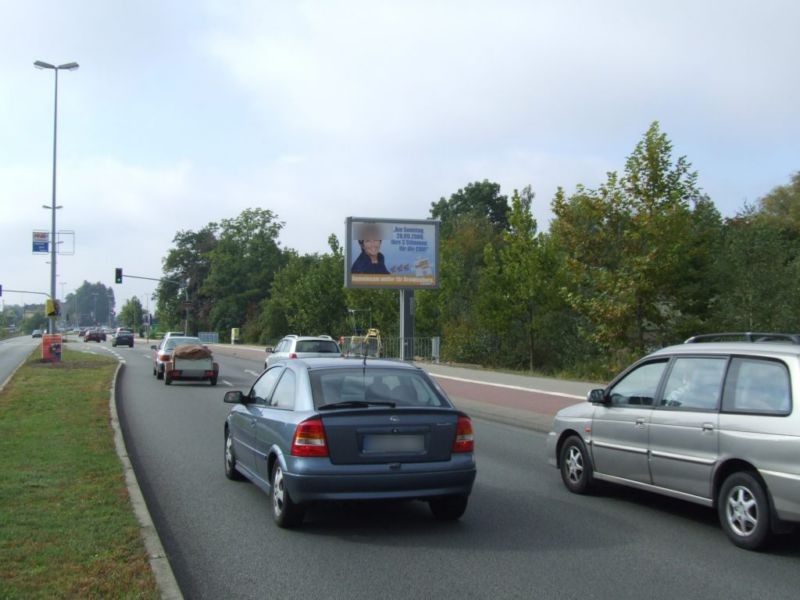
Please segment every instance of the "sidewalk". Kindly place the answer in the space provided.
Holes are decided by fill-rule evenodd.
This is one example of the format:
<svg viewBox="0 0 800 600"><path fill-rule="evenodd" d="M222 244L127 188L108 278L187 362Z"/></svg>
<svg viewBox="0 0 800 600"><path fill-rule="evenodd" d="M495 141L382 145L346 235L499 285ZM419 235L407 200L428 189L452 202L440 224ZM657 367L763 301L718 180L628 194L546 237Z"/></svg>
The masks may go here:
<svg viewBox="0 0 800 600"><path fill-rule="evenodd" d="M420 367L435 377L451 398L456 406L472 416L544 432L550 431L554 414L563 407L585 401L588 391L605 385L598 383L568 381L487 370L477 367L469 367L430 363L415 363ZM248 359L264 360L265 348L258 346L211 344L212 350L225 355Z"/></svg>

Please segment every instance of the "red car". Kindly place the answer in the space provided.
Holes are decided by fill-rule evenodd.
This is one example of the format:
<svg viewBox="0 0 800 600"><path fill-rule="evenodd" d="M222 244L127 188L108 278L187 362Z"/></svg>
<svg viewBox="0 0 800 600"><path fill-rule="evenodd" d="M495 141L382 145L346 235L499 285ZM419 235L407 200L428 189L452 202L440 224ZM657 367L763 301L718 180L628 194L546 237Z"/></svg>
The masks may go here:
<svg viewBox="0 0 800 600"><path fill-rule="evenodd" d="M93 341L99 342L106 341L106 336L105 332L101 329L91 329L87 330L84 336L84 342Z"/></svg>

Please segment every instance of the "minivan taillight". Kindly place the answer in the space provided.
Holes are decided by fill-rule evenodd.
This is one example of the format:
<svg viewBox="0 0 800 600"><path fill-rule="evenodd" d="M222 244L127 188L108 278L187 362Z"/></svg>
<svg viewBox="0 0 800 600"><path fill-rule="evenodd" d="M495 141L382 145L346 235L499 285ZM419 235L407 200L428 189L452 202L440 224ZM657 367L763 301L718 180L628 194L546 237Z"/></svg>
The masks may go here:
<svg viewBox="0 0 800 600"><path fill-rule="evenodd" d="M459 416L457 424L456 434L452 449L452 453L474 452L474 436L471 421L467 416Z"/></svg>
<svg viewBox="0 0 800 600"><path fill-rule="evenodd" d="M313 418L302 422L298 425L295 432L291 450L292 456L309 457L326 457L329 455L328 450L323 422L320 418Z"/></svg>

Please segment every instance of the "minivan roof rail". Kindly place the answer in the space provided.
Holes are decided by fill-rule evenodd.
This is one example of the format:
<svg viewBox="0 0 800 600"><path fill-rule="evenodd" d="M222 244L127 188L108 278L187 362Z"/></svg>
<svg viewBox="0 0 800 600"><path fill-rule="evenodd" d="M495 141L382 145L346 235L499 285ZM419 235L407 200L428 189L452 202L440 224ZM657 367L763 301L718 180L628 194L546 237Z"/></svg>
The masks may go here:
<svg viewBox="0 0 800 600"><path fill-rule="evenodd" d="M725 332L721 333L702 334L691 337L685 340L684 344L712 341L721 341L726 338L736 338L728 341L763 342L786 342L794 344L800 344L800 334L759 332Z"/></svg>

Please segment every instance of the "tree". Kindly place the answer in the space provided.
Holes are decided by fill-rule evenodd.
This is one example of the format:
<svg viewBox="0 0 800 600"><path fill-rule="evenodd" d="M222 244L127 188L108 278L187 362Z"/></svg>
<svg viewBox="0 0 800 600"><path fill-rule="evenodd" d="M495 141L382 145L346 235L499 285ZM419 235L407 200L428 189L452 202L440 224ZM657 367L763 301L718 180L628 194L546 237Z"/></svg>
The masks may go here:
<svg viewBox="0 0 800 600"><path fill-rule="evenodd" d="M214 300L203 293L203 285L209 274L211 261L211 253L216 246L218 225L212 222L197 232L191 231L179 231L172 240L175 245L163 260L164 279L160 281L156 292L159 320L166 329L183 328L186 313L184 303L188 297L191 304L189 330L194 331L203 328L211 328L208 317Z"/></svg>
<svg viewBox="0 0 800 600"><path fill-rule="evenodd" d="M779 230L792 232L794 239L800 237L800 170L791 176L791 180L789 184L776 187L759 201L759 212L768 222Z"/></svg>
<svg viewBox="0 0 800 600"><path fill-rule="evenodd" d="M477 218L487 220L495 230L505 230L508 225L508 200L506 196L500 194L500 185L484 179L484 182L474 182L452 194L449 199L442 198L437 202L431 204L430 216L441 221L441 235L448 238L458 226L461 219L468 219Z"/></svg>
<svg viewBox="0 0 800 600"><path fill-rule="evenodd" d="M726 221L719 260L715 266L714 273L719 282L720 293L716 303L720 321L717 329L739 331L795 331L800 303L798 276L800 268L796 245L789 244L774 219L765 219L753 206L746 206L737 216Z"/></svg>
<svg viewBox="0 0 800 600"><path fill-rule="evenodd" d="M568 281L564 291L570 304L585 319L586 335L607 352L621 352L620 361L627 362L631 353L640 354L649 346L660 345L672 335L670 328L687 307L678 294L689 276L696 278L703 275L688 269L687 258L701 259L698 254L708 250L693 236L705 229L694 227L696 214L709 215L707 199L697 186L697 176L684 156L673 162L671 143L655 121L626 161L624 177L609 173L605 184L593 191L580 186L569 199L560 189L552 203L556 218L551 225L551 231L565 257Z"/></svg>
<svg viewBox="0 0 800 600"><path fill-rule="evenodd" d="M115 302L113 289L99 282L94 284L84 281L82 285L75 290L74 294L69 294L62 306L62 313L69 313L71 320L79 326L93 326L112 323L112 316L115 306Z"/></svg>
<svg viewBox="0 0 800 600"><path fill-rule="evenodd" d="M442 198L431 206L431 217L440 219L440 256L439 260L440 286L439 290L422 292L417 298L416 322L418 334L426 336L441 336L443 340L443 359L475 362L485 355L492 332L481 330L478 309L473 300L478 289L487 244L495 247L502 243L502 234L508 227L508 198L500 193L500 185L485 181L470 184L451 195L449 199Z"/></svg>
<svg viewBox="0 0 800 600"><path fill-rule="evenodd" d="M548 236L537 233L537 225L532 213L534 194L529 186L520 193L515 191L512 197L508 229L503 235L503 244L496 248L487 244L485 251L485 266L482 272L477 301L479 317L484 328L494 333L490 354L499 365L548 371L559 366L558 356L566 343L568 323L564 318L565 305L559 294L558 256Z"/></svg>
<svg viewBox="0 0 800 600"><path fill-rule="evenodd" d="M284 223L277 221L276 215L270 210L257 208L244 210L236 219L223 219L220 224L217 245L209 252L210 268L201 290L203 296L215 299L209 313L210 324L215 331L227 332L233 327L243 327L251 320L258 321L262 301L267 298L275 275L287 262L287 255L279 248L277 240Z"/></svg>
<svg viewBox="0 0 800 600"><path fill-rule="evenodd" d="M134 296L125 303L119 313L118 320L121 326L127 327L135 331L142 326L144 313L140 300Z"/></svg>

